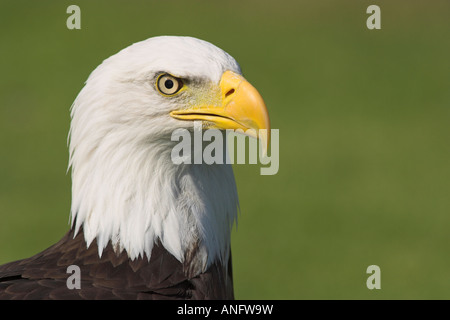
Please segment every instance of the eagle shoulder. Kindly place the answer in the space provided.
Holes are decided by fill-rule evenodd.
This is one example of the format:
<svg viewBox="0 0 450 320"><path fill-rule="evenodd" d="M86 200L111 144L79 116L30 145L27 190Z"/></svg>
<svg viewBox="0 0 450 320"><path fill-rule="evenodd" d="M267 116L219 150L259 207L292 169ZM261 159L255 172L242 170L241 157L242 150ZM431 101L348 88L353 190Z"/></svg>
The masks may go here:
<svg viewBox="0 0 450 320"><path fill-rule="evenodd" d="M71 229L60 241L47 249L29 258L8 263L0 267L0 299L136 299L234 299L231 268L231 253L228 265L224 266L219 263L214 263L204 272L194 276L187 275L185 271L189 269L168 252L160 243L155 243L150 260L145 256L130 260L126 252L116 253L110 242L99 258L96 240L87 247L82 231L75 235ZM80 289L68 289L67 280L71 275L66 268L74 264L80 268Z"/></svg>

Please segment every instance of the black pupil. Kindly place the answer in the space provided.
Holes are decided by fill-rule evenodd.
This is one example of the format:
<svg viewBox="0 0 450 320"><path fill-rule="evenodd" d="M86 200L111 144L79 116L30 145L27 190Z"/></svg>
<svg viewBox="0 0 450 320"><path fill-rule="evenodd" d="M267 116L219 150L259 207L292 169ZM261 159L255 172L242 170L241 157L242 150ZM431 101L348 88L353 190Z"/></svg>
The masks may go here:
<svg viewBox="0 0 450 320"><path fill-rule="evenodd" d="M169 79L164 82L166 83L164 83L166 88L168 89L172 89L174 86L174 82L171 80Z"/></svg>

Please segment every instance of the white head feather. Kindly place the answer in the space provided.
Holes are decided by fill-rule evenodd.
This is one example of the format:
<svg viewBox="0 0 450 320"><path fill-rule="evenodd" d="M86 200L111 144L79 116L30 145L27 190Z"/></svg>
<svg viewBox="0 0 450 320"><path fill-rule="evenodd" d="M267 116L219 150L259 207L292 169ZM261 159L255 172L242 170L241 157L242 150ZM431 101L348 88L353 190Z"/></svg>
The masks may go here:
<svg viewBox="0 0 450 320"><path fill-rule="evenodd" d="M155 74L166 72L176 76L200 79L205 83L217 86L224 71L229 70L241 74L239 66L230 55L210 43L193 38L164 36L152 38L132 45L106 60L94 70L74 102L71 112L72 119L70 131L70 165L72 169L72 227L78 232L82 227L88 247L96 238L100 255L110 240L118 250L125 250L131 259L146 255L149 259L155 242L160 240L163 246L182 263L191 247L197 246L199 263L202 270L218 259L224 262L228 260L231 228L236 218L238 202L234 176L230 165L176 165L171 160L171 151L176 142L172 142L170 138L173 131L182 126L192 128L193 123L180 121L170 117L169 112L181 108L190 101L168 99L157 92L154 86Z"/></svg>

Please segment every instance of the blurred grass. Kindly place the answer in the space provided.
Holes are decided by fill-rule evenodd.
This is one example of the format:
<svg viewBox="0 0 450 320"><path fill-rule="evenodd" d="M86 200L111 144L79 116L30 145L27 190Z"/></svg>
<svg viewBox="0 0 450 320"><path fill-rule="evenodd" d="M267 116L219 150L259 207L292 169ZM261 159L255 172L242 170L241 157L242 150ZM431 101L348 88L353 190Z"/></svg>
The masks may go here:
<svg viewBox="0 0 450 320"><path fill-rule="evenodd" d="M449 146L450 86L450 3L446 1L376 1L381 8L382 30L369 31L366 27L366 9L372 1L245 1L213 2L200 1L163 3L159 1L82 1L75 2L81 9L83 29L70 31L66 27L68 1L1 1L0 9L0 263L30 256L57 241L68 229L70 201L70 175L66 175L68 156L66 143L69 124L69 108L90 72L104 59L132 43L157 35L191 35L214 43L234 56L241 65L245 75L263 95L269 108L273 128L280 129L280 170L276 176L260 176L258 165L235 165L242 214L232 238L236 298L244 299L450 299L450 150ZM373 263L381 267L381 290L367 290L365 269Z"/></svg>

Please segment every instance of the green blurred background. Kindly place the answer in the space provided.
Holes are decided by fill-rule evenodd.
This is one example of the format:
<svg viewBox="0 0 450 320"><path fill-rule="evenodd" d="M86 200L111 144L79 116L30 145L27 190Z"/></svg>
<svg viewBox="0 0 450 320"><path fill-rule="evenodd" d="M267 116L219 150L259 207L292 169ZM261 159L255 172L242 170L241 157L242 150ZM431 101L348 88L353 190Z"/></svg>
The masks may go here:
<svg viewBox="0 0 450 320"><path fill-rule="evenodd" d="M224 49L239 61L246 77L261 92L267 103L273 127L280 130L280 169L276 176L261 176L257 165L235 165L241 208L237 230L233 234L233 256L236 298L241 299L450 299L450 1L393 1L169 1L1 1L0 5L0 264L32 255L56 242L68 229L70 201L70 174L66 174L68 161L67 140L70 119L69 108L90 72L106 58L132 43L157 35L189 35L209 41ZM368 30L366 8L372 4L380 5L382 30ZM72 3L81 7L81 30L68 30L66 9ZM366 268L373 264L381 267L381 290L368 290Z"/></svg>

